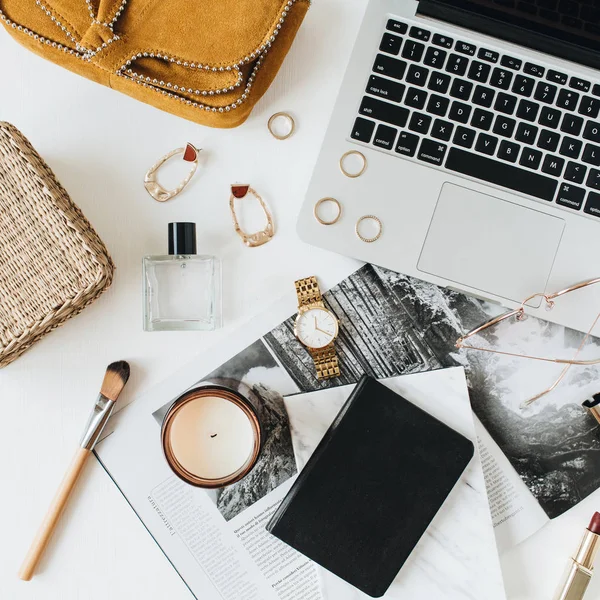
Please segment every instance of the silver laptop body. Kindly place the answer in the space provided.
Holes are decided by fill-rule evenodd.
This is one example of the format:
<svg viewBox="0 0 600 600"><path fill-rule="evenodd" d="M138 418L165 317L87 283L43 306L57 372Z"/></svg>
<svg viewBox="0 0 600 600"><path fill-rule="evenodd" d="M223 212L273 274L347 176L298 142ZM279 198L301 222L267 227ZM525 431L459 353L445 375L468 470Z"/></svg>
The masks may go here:
<svg viewBox="0 0 600 600"><path fill-rule="evenodd" d="M600 116L600 73L596 70L429 17L418 16L415 0L370 0L298 220L298 233L305 242L514 308L533 292L555 292L576 282L600 276ZM538 302L528 310L544 319L587 331L600 306L600 284L563 298L550 313ZM313 213L317 200L332 196L342 204L342 216L335 225L320 225ZM361 241L354 231L358 218L374 214L382 223L382 236L372 244ZM368 166L358 178L345 177L339 166L341 156L352 149L364 153Z"/></svg>

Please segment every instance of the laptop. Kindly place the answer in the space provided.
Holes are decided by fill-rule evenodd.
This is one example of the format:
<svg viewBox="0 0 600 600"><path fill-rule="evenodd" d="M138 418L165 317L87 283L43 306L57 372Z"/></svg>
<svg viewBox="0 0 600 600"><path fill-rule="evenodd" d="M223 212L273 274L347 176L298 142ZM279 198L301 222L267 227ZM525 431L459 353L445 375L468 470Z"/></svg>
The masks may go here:
<svg viewBox="0 0 600 600"><path fill-rule="evenodd" d="M305 242L513 308L534 292L556 292L575 283L600 276L600 14L599 0L373 0L369 2L298 220L298 233ZM548 312L538 299L529 306L529 313L585 332L600 307L600 284L567 296ZM334 225L322 225L313 213L320 198L335 198L342 206L342 216ZM368 214L379 218L383 234L372 244L361 240L355 232L357 221ZM347 177L340 168L340 158L349 151L362 152L368 166L359 177Z"/></svg>

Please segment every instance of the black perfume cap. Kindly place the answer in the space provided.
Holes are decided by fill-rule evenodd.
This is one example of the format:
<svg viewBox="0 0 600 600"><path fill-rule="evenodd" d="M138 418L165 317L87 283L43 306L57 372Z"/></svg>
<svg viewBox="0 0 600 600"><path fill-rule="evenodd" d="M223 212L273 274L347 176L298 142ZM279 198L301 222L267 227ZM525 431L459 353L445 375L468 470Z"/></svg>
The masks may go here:
<svg viewBox="0 0 600 600"><path fill-rule="evenodd" d="M193 255L197 253L196 238L196 224L192 222L174 222L168 224L168 255Z"/></svg>

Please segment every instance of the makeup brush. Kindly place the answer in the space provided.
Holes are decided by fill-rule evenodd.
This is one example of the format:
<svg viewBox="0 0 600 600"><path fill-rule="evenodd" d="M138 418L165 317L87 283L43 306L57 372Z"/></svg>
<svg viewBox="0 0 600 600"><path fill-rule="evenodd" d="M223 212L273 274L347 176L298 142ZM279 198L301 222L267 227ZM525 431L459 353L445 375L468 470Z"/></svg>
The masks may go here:
<svg viewBox="0 0 600 600"><path fill-rule="evenodd" d="M19 578L28 582L33 576L36 568L47 545L87 460L91 453L112 413L117 400L130 375L130 366L125 360L111 363L107 368L100 392L89 419L78 449L67 472L64 477L40 528L19 571Z"/></svg>

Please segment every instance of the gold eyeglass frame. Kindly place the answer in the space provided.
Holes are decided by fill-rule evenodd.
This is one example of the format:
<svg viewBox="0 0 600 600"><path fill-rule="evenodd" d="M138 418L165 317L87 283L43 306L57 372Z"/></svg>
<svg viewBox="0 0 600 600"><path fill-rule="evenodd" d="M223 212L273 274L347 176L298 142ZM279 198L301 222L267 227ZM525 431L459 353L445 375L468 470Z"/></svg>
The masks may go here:
<svg viewBox="0 0 600 600"><path fill-rule="evenodd" d="M585 345L600 318L600 311L585 334L576 352L572 359L542 357L516 353L466 344L464 341L515 316L515 321L522 321L526 318L525 305L536 298L541 298L545 301L547 310L551 310L554 306L556 299L567 294L590 286L600 282L600 278L594 278L568 287L552 294L536 293L523 300L518 308L511 310L492 319L462 336L455 342L455 347L459 349L470 349L489 353L554 363L565 365L559 376L553 384L540 393L528 399L522 403L521 407L527 407L540 398L554 390L564 378L567 372L572 365L588 366L600 364L600 358L588 360L577 360L577 357Z"/></svg>

